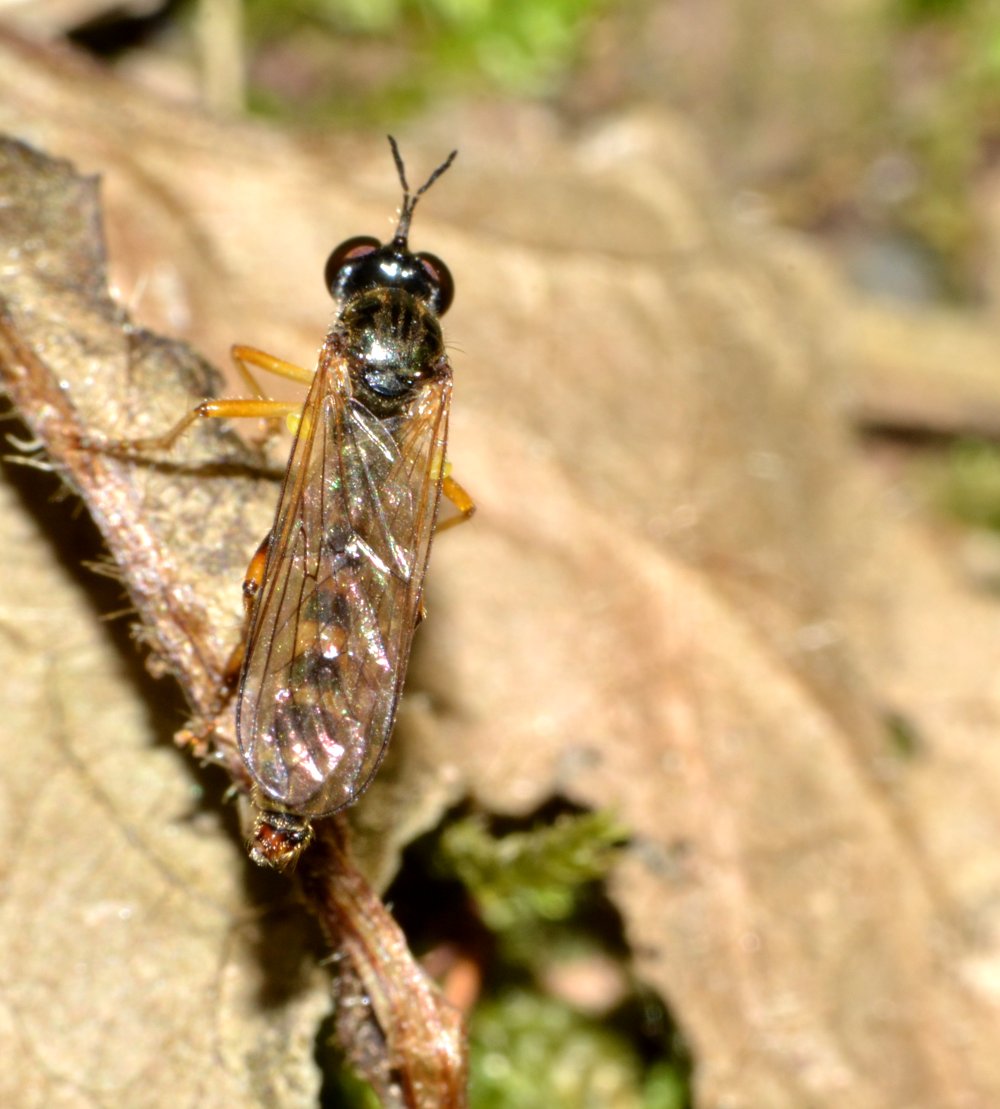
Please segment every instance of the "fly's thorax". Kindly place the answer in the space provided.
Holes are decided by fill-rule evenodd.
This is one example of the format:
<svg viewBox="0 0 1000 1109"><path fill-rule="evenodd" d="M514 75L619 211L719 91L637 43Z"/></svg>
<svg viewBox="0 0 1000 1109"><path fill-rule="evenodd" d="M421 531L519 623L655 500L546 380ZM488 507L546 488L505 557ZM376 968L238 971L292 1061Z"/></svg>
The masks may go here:
<svg viewBox="0 0 1000 1109"><path fill-rule="evenodd" d="M413 398L421 384L437 376L445 367L444 341L437 315L423 300L400 288L373 288L355 294L344 304L336 326L339 342L347 359L354 396L377 417L398 415Z"/></svg>

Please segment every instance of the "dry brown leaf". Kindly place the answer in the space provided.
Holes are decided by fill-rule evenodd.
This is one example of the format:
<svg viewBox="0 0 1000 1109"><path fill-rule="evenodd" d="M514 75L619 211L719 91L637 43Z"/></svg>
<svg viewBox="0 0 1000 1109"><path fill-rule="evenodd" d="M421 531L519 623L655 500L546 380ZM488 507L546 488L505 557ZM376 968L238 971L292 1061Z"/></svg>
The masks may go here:
<svg viewBox="0 0 1000 1109"><path fill-rule="evenodd" d="M414 166L459 145L457 170L421 212L414 240L447 258L459 285L447 332L457 351L452 460L481 507L476 521L435 545L429 601L391 761L354 815L373 873L385 880L396 848L467 792L498 812L526 812L556 791L586 805L613 806L637 838L612 881L641 973L665 998L694 1049L698 1104L736 1106L991 1106L1000 1101L997 970L1000 951L996 665L1000 628L993 604L968 594L894 496L869 478L844 416L858 356L845 297L808 252L769 229L741 225L725 210L687 137L667 119L633 117L570 146L539 118L503 108L440 120ZM305 143L261 127L221 127L144 98L90 71L6 44L0 51L0 125L103 174L120 284L147 320L182 330L218 359L234 339L308 362L327 313L319 277L327 250L344 235L385 229L397 198L383 145L330 136ZM19 974L10 1029L39 1027L40 1000L69 1013L43 963ZM58 883L79 881L73 853L39 833L34 868ZM908 760L894 752L884 720L887 709L907 715L921 742ZM125 975L118 988L79 989L97 1013L118 1013L133 992ZM9 922L46 904L42 891L17 889L4 908ZM164 827L155 811L142 827Z"/></svg>
<svg viewBox="0 0 1000 1109"><path fill-rule="evenodd" d="M312 938L307 923L277 898L270 904L248 902L238 843L219 832L218 809L168 742L154 743L180 721L181 704L136 677L134 645L122 639L94 606L92 577L75 563L97 544L69 499L50 505L59 485L50 475L6 464L0 491L0 683L3 801L12 833L2 866L2 1067L0 1101L11 1106L301 1105L316 1102L320 1081L311 1057L317 1025L329 1009L323 975L308 954ZM116 587L99 595L107 611L123 602Z"/></svg>

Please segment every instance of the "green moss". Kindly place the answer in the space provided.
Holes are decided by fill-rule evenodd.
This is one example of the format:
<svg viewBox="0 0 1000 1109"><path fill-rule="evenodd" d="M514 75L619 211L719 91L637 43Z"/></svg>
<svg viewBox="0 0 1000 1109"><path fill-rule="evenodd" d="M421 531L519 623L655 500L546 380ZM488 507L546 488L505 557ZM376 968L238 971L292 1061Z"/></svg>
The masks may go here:
<svg viewBox="0 0 1000 1109"><path fill-rule="evenodd" d="M577 59L591 20L612 0L538 0L532 3L510 3L503 0L373 0L249 0L247 7L247 39L258 47L309 35L311 49L321 49L324 37L333 51L349 41L352 55L368 52L372 60L366 80L337 79L334 73L327 93L319 93L308 107L298 100L293 108L300 117L304 107L314 118L328 114L355 119L374 118L402 105L418 106L431 96L500 89L526 96L553 92ZM251 92L251 105L266 103L273 114L274 98Z"/></svg>
<svg viewBox="0 0 1000 1109"><path fill-rule="evenodd" d="M951 448L942 467L936 468L931 483L936 501L945 512L964 523L983 528L1000 529L1000 446L976 440L965 440L957 443Z"/></svg>
<svg viewBox="0 0 1000 1109"><path fill-rule="evenodd" d="M478 1006L471 1023L471 1064L470 1103L478 1109L682 1109L688 1104L687 1079L680 1067L664 1061L646 1070L641 1059L625 1037L612 1028L580 1015L561 1002L524 990L510 990Z"/></svg>
<svg viewBox="0 0 1000 1109"><path fill-rule="evenodd" d="M972 190L988 150L1000 131L1000 7L992 0L892 0L887 9L896 26L895 52L902 58L922 39L925 62L919 69L902 70L909 76L907 86L901 86L884 126L887 135L891 127L899 144L912 159L915 170L913 192L900 206L899 216L904 226L918 236L939 258L951 289L959 292L973 280L983 238L979 214Z"/></svg>
<svg viewBox="0 0 1000 1109"><path fill-rule="evenodd" d="M960 17L976 4L976 0L896 0L896 8L898 13L903 19L917 22L937 18L953 18Z"/></svg>
<svg viewBox="0 0 1000 1109"><path fill-rule="evenodd" d="M470 1017L471 1104L478 1109L681 1109L690 1104L689 1064L660 1002L634 986L619 917L600 889L626 837L616 819L608 813L561 813L552 819L538 818L531 827L498 832L480 815L465 816L445 827L429 854L439 878L458 881L474 901L479 918L493 936L492 957L487 967L484 994ZM579 1010L562 996L552 996L553 972L571 965L617 968L618 982L610 986L601 1019Z"/></svg>
<svg viewBox="0 0 1000 1109"><path fill-rule="evenodd" d="M484 923L495 932L502 932L537 921L563 921L573 914L581 888L605 876L614 860L617 847L625 840L624 832L609 813L599 812L559 816L552 824L501 836L491 835L485 820L475 815L448 826L439 842L438 867L461 881L475 899Z"/></svg>

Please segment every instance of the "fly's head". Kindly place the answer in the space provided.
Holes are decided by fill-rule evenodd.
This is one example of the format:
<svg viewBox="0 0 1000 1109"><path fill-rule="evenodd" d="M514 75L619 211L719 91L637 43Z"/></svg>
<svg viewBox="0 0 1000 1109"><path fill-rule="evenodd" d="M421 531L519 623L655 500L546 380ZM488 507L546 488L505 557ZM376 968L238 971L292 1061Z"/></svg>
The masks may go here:
<svg viewBox="0 0 1000 1109"><path fill-rule="evenodd" d="M326 286L341 308L335 330L349 363L356 396L377 415L393 415L413 397L422 381L439 373L445 366L444 344L439 319L453 302L454 284L447 266L432 253L413 253L408 246L409 227L417 200L452 163L455 151L411 197L396 142L389 138L404 194L399 223L394 237L384 244L369 236L352 237L334 250L327 261L325 273Z"/></svg>

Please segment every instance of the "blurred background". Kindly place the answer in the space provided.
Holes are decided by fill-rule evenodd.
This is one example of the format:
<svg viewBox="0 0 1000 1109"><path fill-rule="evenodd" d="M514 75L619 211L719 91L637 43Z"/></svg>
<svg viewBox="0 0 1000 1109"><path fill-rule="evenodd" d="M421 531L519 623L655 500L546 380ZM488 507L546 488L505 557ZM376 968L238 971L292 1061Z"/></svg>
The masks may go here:
<svg viewBox="0 0 1000 1109"><path fill-rule="evenodd" d="M456 101L509 98L532 103L572 128L635 104L656 104L676 110L697 129L727 195L762 208L772 219L821 238L860 287L914 301L983 302L992 288L989 247L995 222L996 142L1000 117L1000 6L991 0L867 0L789 5L761 0L544 0L515 4L492 0L133 0L2 0L0 20L30 37L71 42L128 78L169 96L223 113L259 115L307 130L343 126L382 129Z"/></svg>
<svg viewBox="0 0 1000 1109"><path fill-rule="evenodd" d="M421 149L491 146L493 167L471 154L481 193L473 199L456 183L457 171L436 187L420 217L457 225L446 230L476 259L494 248L507 273L527 276L523 311L516 295L503 305L512 317L491 332L499 279L487 296L468 261L459 281L456 333L462 348L491 350L467 374L465 411L502 412L529 447L505 453L508 441L487 424L456 415L457 455L471 461L482 426L494 453L544 467L559 429L536 417L529 390L507 410L490 393L521 335L536 346L510 361L514 379L522 366L562 369L564 382L583 364L570 358L564 367L547 347L560 348L560 315L537 272L564 278L570 249L595 240L594 306L608 304L619 268L626 275L608 338L587 339L587 301L569 326L581 348L618 351L617 323L634 307L645 351L670 349L671 336L693 326L677 344L676 374L689 366L711 400L694 398L673 408L681 387L664 390L661 411L671 414L652 430L628 393L608 409L619 423L598 418L600 402L578 424L587 432L610 423L606 441L588 437L569 421L552 453L556 494L565 473L577 480L580 503L618 512L630 525L614 532L614 549L660 543L664 563L684 562L718 599L733 605L847 735L857 777L844 795L865 814L873 792L884 861L856 885L851 875L823 887L823 864L810 874L810 899L793 896L782 884L792 868L785 860L754 890L802 960L779 988L775 966L796 967L787 948L753 966L753 982L737 1004L736 969L767 949L768 928L726 932L701 942L723 914L715 910L730 888L712 871L715 819L731 810L746 820L732 838L746 848L751 886L766 868L757 836L772 814L739 791L757 773L762 795L780 793L779 774L761 753L710 718L708 680L691 664L694 732L719 737L718 763L747 761L731 772L736 784L714 811L694 805L640 861L669 891L647 907L629 903L621 884L609 899L602 883L641 819L623 829L612 816L588 816L582 803L510 815L505 800L494 807L505 815L488 823L481 812L452 814L445 831L417 844L390 896L417 949L435 950L452 937L424 904L429 897L463 920L481 981L473 989L473 1104L477 1107L608 1106L677 1109L693 1104L699 1079L705 1099L697 1104L768 1109L770 1106L944 1104L940 1090L971 1090L965 1105L989 1105L988 1081L953 1072L921 1102L915 1068L927 1043L901 1031L898 1076L866 1085L883 1049L864 1055L871 1036L853 1025L873 994L895 997L888 1025L921 1024L889 986L868 991L872 976L842 974L842 956L869 949L889 961L897 946L903 970L891 982L906 982L912 959L889 926L914 902L914 945L923 958L931 950L925 919L960 917L965 925L987 904L996 915L998 876L989 817L996 772L979 774L981 823L945 811L939 786L952 760L966 781L979 772L958 763L992 734L994 705L974 704L973 670L954 659L945 697L928 678L957 642L931 643L935 627L911 634L928 583L941 581L920 561L931 547L947 563L948 587L928 602L927 625L972 628L969 593L975 593L975 619L992 635L1000 589L1000 375L996 374L994 340L1000 299L1000 0L0 0L0 28L29 42L87 55L95 73L111 72L123 82L109 98L129 111L122 89L141 88L146 96L221 123L281 138L281 151L323 149L331 134L338 151L372 150L387 130L431 134ZM615 141L587 146L589 136L614 134L613 122L645 113L690 137L700 169L665 152L655 174L636 172L631 193L627 158L619 178L601 176L615 160ZM288 273L234 315L257 321L269 296L279 329L285 302L298 314L296 325L315 344L316 321L327 308L317 287L315 300L302 308L293 280L315 285L322 259L306 265L288 248ZM630 965L642 948L643 923L708 889L698 925L689 925L682 906L663 929L676 956L652 988ZM685 722L655 718L663 670L651 664L630 689L654 740L677 745L661 757L682 764ZM512 654L472 627L460 642L484 644L480 671L427 687L444 703L477 692ZM189 294L175 328L222 362L227 342L245 337L227 327L218 339L198 330L211 298L222 293ZM369 1104L320 1034L324 1106ZM529 564L526 581L543 577L536 565L553 548L553 580L578 552L573 542L550 538L545 519L528 518L543 554L518 540ZM994 1026L996 969L992 962L978 980L969 1044ZM919 518L918 576L909 581L911 547L869 538L868 530ZM651 453L682 424L690 435L642 487L633 458ZM557 656L550 669L577 682L559 692L572 709L580 686L600 685L605 646L596 647L597 666L572 670ZM891 598L893 640L880 613L858 616L868 557L880 561L870 593ZM223 248L243 235L223 234L205 263L260 287L251 262L230 260ZM702 649L704 627L669 592L678 620L681 660ZM863 887L871 905L870 935L846 937L850 914L839 901ZM594 170L594 190L573 194L564 227L548 213L558 213L562 174ZM358 189L378 194L389 160L380 146L362 158ZM722 644L717 654L758 690L765 685L743 661L754 652L742 641ZM631 222L631 209L660 202L670 229L647 243L641 215ZM491 500L488 465L469 484L486 497L481 536L506 520ZM936 963L914 972L926 1012L938 1013ZM705 319L683 309L705 257ZM586 611L586 634L613 624L595 583L593 608ZM744 1051L756 1067L778 1059L743 1101ZM631 428L651 452L615 453L618 427ZM678 195L691 206L671 225L672 193L653 196L658 184L679 180ZM446 619L435 627L456 627L476 603L445 599ZM612 673L603 691L617 712L617 690L633 678L631 665ZM667 274L661 288L628 271L631 257ZM643 657L630 600L621 638ZM622 359L644 389L654 359ZM294 158L288 180L268 194L295 207ZM732 335L717 323L711 300L733 307ZM823 915L824 927L807 926L795 917L802 904ZM650 139L629 156L655 164L661 152ZM858 836L854 860L866 866L872 857L867 832ZM550 721L540 713L523 729L530 745ZM968 647L990 669L994 638ZM568 602L553 586L548 631ZM453 583L465 570L457 556L440 551ZM646 336L640 309L665 305ZM809 786L788 787L804 811L811 808ZM494 604L515 630L519 615L514 603ZM837 958L817 952L830 924ZM140 267L155 297L156 270L147 256ZM242 200L243 219L257 225L268 222ZM786 1014L809 1012L809 1037ZM525 256L503 253L523 230ZM913 885L886 893L886 873ZM755 714L736 697L731 719ZM752 486L765 504L757 512L743 490ZM774 742L770 717L761 712L760 732ZM669 478L690 500L661 493ZM854 466L872 482L856 495ZM997 928L981 925L995 957ZM833 540L857 541L847 560ZM208 188L205 212L225 206ZM540 197L539 216L516 214ZM641 580L631 562L618 582ZM557 380L549 393L553 410L571 412L557 402ZM372 230L344 222L344 235ZM725 981L706 987L709 969ZM824 797L839 820L840 800ZM654 590L646 582L635 608ZM395 182L385 181L385 196L395 196ZM354 189L353 175L343 174L344 189Z"/></svg>

